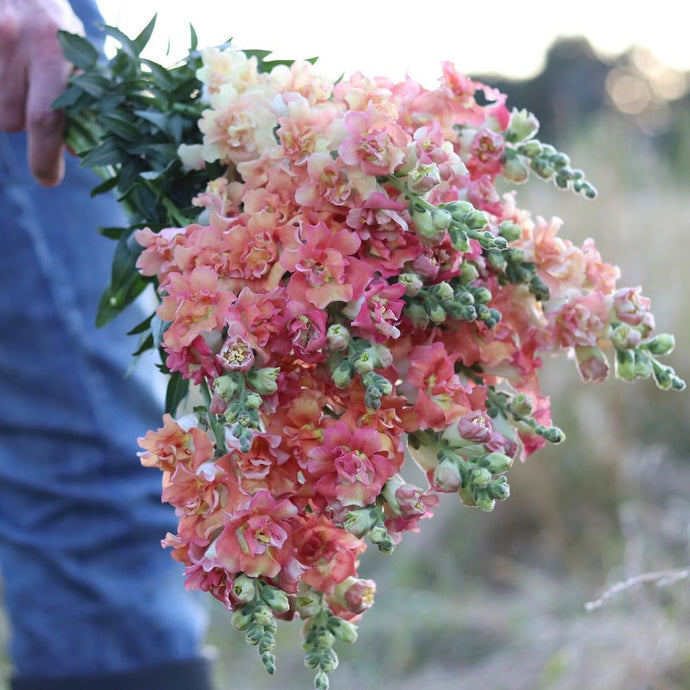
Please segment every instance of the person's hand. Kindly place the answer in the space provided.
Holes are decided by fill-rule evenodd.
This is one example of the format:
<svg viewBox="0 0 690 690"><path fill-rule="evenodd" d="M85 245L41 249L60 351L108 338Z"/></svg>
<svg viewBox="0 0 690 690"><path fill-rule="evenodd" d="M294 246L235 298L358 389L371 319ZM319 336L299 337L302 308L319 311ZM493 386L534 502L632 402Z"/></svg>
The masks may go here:
<svg viewBox="0 0 690 690"><path fill-rule="evenodd" d="M83 25L76 16L67 0L0 0L0 130L11 132L26 130L28 135L28 160L31 171L37 181L46 186L54 186L60 182L64 174L63 143L64 118L62 113L52 110L51 104L64 90L72 66L64 58L56 36L59 29L83 34Z"/></svg>

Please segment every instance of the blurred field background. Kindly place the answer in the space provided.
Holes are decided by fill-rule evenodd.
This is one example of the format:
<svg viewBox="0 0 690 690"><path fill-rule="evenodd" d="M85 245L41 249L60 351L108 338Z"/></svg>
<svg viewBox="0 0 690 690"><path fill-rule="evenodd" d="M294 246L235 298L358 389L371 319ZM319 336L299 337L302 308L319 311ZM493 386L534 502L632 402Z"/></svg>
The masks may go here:
<svg viewBox="0 0 690 690"><path fill-rule="evenodd" d="M552 396L554 420L569 437L564 445L541 452L509 473L512 497L489 515L462 506L451 496L445 496L434 520L423 522L421 533L409 536L390 559L374 552L365 554L359 574L377 580L379 590L374 608L363 619L357 644L340 646L341 666L332 676L332 687L340 690L485 689L496 690L683 690L690 688L690 579L659 587L644 583L612 597L603 607L587 613L584 606L610 586L635 575L681 568L690 565L690 414L690 394L658 392L651 381L629 384L612 380L598 387L582 385L572 361L545 361L543 387ZM512 83L486 76L509 93L509 105L532 109L543 123L543 138L564 149L600 190L593 203L536 180L517 190L520 205L546 217L556 214L564 219L563 235L578 243L592 235L604 258L622 267L621 286L642 284L652 302L659 332L675 332L679 347L669 360L683 378L690 379L690 321L685 300L690 290L690 93L690 75L667 69L642 50L602 61L583 41L564 41L553 47L543 72L529 81ZM216 650L219 690L302 690L311 687L312 673L304 668L297 625L280 627L277 677L269 678L222 608L214 605L209 643ZM0 651L0 678L10 669ZM0 622L0 650L7 634Z"/></svg>

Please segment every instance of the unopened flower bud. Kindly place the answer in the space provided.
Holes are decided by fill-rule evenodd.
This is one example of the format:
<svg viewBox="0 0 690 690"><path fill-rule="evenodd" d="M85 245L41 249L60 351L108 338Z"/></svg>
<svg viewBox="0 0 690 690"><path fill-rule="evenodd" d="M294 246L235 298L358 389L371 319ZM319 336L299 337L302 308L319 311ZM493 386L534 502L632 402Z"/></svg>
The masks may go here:
<svg viewBox="0 0 690 690"><path fill-rule="evenodd" d="M339 388L346 388L349 386L353 379L355 371L349 360L342 360L332 373L332 379L335 386Z"/></svg>
<svg viewBox="0 0 690 690"><path fill-rule="evenodd" d="M490 512L494 510L496 501L490 494L488 490L480 490L476 492L476 506L481 510L486 512Z"/></svg>
<svg viewBox="0 0 690 690"><path fill-rule="evenodd" d="M246 394L245 401L245 407L249 409L258 409L261 405L262 401L262 397L257 392L250 391Z"/></svg>
<svg viewBox="0 0 690 690"><path fill-rule="evenodd" d="M461 265L460 272L460 282L465 285L469 284L476 280L479 276L479 272L475 264L471 262L467 261L463 261Z"/></svg>
<svg viewBox="0 0 690 690"><path fill-rule="evenodd" d="M460 487L462 480L459 464L459 459L455 460L447 458L439 463L434 469L433 474L432 486L435 490L443 492L456 492Z"/></svg>
<svg viewBox="0 0 690 690"><path fill-rule="evenodd" d="M241 573L234 581L233 586L233 594L241 603L247 603L254 600L256 592L256 587L255 580Z"/></svg>
<svg viewBox="0 0 690 690"><path fill-rule="evenodd" d="M322 605L321 596L316 592L312 590L307 590L297 594L294 601L296 612L304 619L311 618L317 615L322 609Z"/></svg>
<svg viewBox="0 0 690 690"><path fill-rule="evenodd" d="M257 392L261 395L270 395L274 393L278 390L277 380L280 374L280 368L268 367L257 369L251 370L247 375L247 383Z"/></svg>
<svg viewBox="0 0 690 690"><path fill-rule="evenodd" d="M669 334L658 334L645 344L645 348L652 354L658 356L666 355L671 353L675 346L675 340L673 335Z"/></svg>
<svg viewBox="0 0 690 690"><path fill-rule="evenodd" d="M446 302L450 302L454 298L455 294L453 289L451 285L447 282L443 281L435 285L431 288L431 292L437 300L438 300L442 303Z"/></svg>
<svg viewBox="0 0 690 690"><path fill-rule="evenodd" d="M329 627L337 639L346 643L354 643L357 639L357 628L354 624L337 617L334 617L329 623Z"/></svg>
<svg viewBox="0 0 690 690"><path fill-rule="evenodd" d="M248 644L252 646L256 646L260 643L262 639L264 634L264 630L262 624L253 623L247 628L245 636L245 640Z"/></svg>
<svg viewBox="0 0 690 690"><path fill-rule="evenodd" d="M647 378L652 375L653 369L652 358L646 353L639 350L634 352L635 358L635 378Z"/></svg>
<svg viewBox="0 0 690 690"><path fill-rule="evenodd" d="M429 318L431 322L438 325L444 323L447 317L447 312L439 303L434 303L429 306L428 311Z"/></svg>
<svg viewBox="0 0 690 690"><path fill-rule="evenodd" d="M472 471L471 476L471 483L477 488L481 489L485 488L489 484L492 479L492 474L489 470L484 467L477 467Z"/></svg>
<svg viewBox="0 0 690 690"><path fill-rule="evenodd" d="M287 612L290 608L290 603L287 594L283 591L274 587L268 586L264 586L262 593L262 598L272 611L279 614Z"/></svg>
<svg viewBox="0 0 690 690"><path fill-rule="evenodd" d="M398 278L398 282L405 286L406 293L405 294L410 297L416 296L424 286L424 282L421 276L416 273L409 272L407 273L401 273Z"/></svg>
<svg viewBox="0 0 690 690"><path fill-rule="evenodd" d="M539 131L539 123L535 115L525 109L518 110L514 108L511 114L510 124L505 134L506 140L510 142L520 142L531 138Z"/></svg>
<svg viewBox="0 0 690 690"><path fill-rule="evenodd" d="M510 494L510 489L505 477L501 477L496 481L490 483L488 487L489 494L496 500L506 500Z"/></svg>
<svg viewBox="0 0 690 690"><path fill-rule="evenodd" d="M448 204L445 207L451 214L454 220L459 221L469 213L475 211L474 205L467 201L456 201Z"/></svg>
<svg viewBox="0 0 690 690"><path fill-rule="evenodd" d="M550 443L555 444L559 444L565 440L565 434L560 428L555 426L547 427L537 427L537 433Z"/></svg>
<svg viewBox="0 0 690 690"><path fill-rule="evenodd" d="M415 328L420 329L426 328L429 323L429 314L423 305L418 303L413 303L404 308L404 313L410 320Z"/></svg>
<svg viewBox="0 0 690 690"><path fill-rule="evenodd" d="M642 335L639 330L627 324L620 324L611 332L611 340L614 346L619 349L634 349L642 342Z"/></svg>
<svg viewBox="0 0 690 690"><path fill-rule="evenodd" d="M375 507L365 507L356 509L347 513L343 526L356 537L361 538L369 532L378 522L378 515Z"/></svg>
<svg viewBox="0 0 690 690"><path fill-rule="evenodd" d="M214 391L221 399L227 403L233 398L239 387L239 385L235 378L231 375L222 375L215 380L214 385Z"/></svg>
<svg viewBox="0 0 690 690"><path fill-rule="evenodd" d="M327 340L329 349L336 351L340 351L346 349L350 342L350 334L347 328L340 324L331 324L327 331Z"/></svg>
<svg viewBox="0 0 690 690"><path fill-rule="evenodd" d="M239 609L234 612L231 619L231 623L236 630L241 631L245 631L248 627L252 621L252 617L251 613L246 613L243 609Z"/></svg>
<svg viewBox="0 0 690 690"><path fill-rule="evenodd" d="M363 374L373 371L375 364L374 359L370 353L366 351L359 353L355 359L353 364L354 368L358 373Z"/></svg>
<svg viewBox="0 0 690 690"><path fill-rule="evenodd" d="M529 416L533 411L534 407L532 399L530 396L524 393L517 393L512 399L510 403L510 409L515 416L522 417Z"/></svg>
<svg viewBox="0 0 690 690"><path fill-rule="evenodd" d="M462 217L462 222L471 229L475 230L479 230L485 227L488 223L488 217L483 211L475 210Z"/></svg>
<svg viewBox="0 0 690 690"><path fill-rule="evenodd" d="M453 220L452 215L447 211L443 209L437 209L432 212L432 219L434 224L437 229L442 230L447 230L450 226Z"/></svg>
<svg viewBox="0 0 690 690"><path fill-rule="evenodd" d="M616 351L615 368L615 373L616 377L624 380L631 381L635 381L635 357L633 351L629 350L623 350L619 349Z"/></svg>
<svg viewBox="0 0 690 690"><path fill-rule="evenodd" d="M498 226L499 234L501 237L505 238L508 242L512 242L520 238L522 234L522 228L518 225L510 221L504 221Z"/></svg>
<svg viewBox="0 0 690 690"><path fill-rule="evenodd" d="M433 245L439 244L444 238L446 234L446 230L437 228L434 223L431 213L425 209L419 209L415 208L412 213L412 219L418 236L427 243Z"/></svg>
<svg viewBox="0 0 690 690"><path fill-rule="evenodd" d="M515 184L522 184L528 180L530 172L530 168L528 158L521 155L518 154L506 156L503 163L502 174L506 181Z"/></svg>
<svg viewBox="0 0 690 690"><path fill-rule="evenodd" d="M270 627L273 622L274 624L274 617L270 609L265 605L260 603L256 606L255 606L253 614L255 622L264 627Z"/></svg>
<svg viewBox="0 0 690 690"><path fill-rule="evenodd" d="M483 457L480 462L481 466L486 468L492 475L500 475L508 471L511 467L513 463L513 459L505 454L497 452L492 452Z"/></svg>

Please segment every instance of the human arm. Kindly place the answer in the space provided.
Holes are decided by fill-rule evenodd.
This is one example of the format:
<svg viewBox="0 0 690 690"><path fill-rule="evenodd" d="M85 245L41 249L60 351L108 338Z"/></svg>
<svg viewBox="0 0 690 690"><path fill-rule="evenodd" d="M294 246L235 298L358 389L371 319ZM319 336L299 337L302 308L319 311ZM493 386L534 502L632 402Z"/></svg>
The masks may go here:
<svg viewBox="0 0 690 690"><path fill-rule="evenodd" d="M83 26L67 0L0 0L0 130L11 132L26 130L28 137L27 155L31 171L38 182L46 186L54 186L60 182L64 174L63 145L64 115L52 109L51 104L63 91L72 66L65 60L57 38L57 30L66 30L75 33L83 33Z"/></svg>

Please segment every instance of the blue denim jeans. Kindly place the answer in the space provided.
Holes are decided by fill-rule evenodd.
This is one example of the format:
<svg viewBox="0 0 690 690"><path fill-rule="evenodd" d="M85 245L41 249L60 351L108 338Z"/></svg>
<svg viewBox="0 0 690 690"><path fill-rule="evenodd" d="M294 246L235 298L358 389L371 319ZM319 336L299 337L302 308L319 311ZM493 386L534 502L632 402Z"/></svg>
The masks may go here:
<svg viewBox="0 0 690 690"><path fill-rule="evenodd" d="M136 438L161 425L161 404L145 371L128 373L137 341L124 333L143 317L133 309L99 331L93 326L98 299L108 278L114 243L100 236L95 228L123 223L116 203L111 197L88 197L96 179L70 158L65 183L52 190L34 184L27 169L24 136L0 134L0 568L10 627L10 654L20 685L22 678L52 678L134 672L166 663L197 659L207 617L199 600L184 590L181 569L160 546L160 539L177 524L170 508L160 503L160 473L139 466Z"/></svg>

